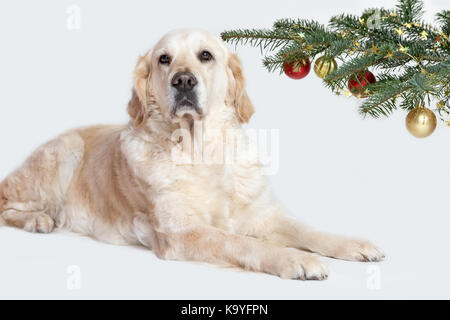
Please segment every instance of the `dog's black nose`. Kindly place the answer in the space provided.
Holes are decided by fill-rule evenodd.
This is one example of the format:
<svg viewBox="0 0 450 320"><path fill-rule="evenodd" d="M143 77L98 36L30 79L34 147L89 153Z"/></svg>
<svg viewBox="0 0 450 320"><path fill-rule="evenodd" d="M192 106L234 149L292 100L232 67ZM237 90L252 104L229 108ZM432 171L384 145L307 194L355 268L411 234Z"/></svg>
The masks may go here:
<svg viewBox="0 0 450 320"><path fill-rule="evenodd" d="M191 91L197 84L197 80L193 74L189 72L177 72L173 77L171 82L172 86L178 90L185 91Z"/></svg>

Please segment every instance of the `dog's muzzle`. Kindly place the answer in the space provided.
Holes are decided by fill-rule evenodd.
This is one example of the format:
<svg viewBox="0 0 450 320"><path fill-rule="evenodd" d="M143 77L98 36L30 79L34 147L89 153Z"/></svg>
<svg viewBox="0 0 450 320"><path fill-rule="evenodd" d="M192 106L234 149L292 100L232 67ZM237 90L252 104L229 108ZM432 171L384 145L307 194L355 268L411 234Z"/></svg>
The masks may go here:
<svg viewBox="0 0 450 320"><path fill-rule="evenodd" d="M194 116L196 113L199 117L203 113L201 109L198 105L198 99L196 91L196 87L198 83L197 78L190 72L177 72L173 77L171 81L171 86L176 90L174 98L175 105L173 106L172 113L173 116L179 116L181 117L187 114Z"/></svg>

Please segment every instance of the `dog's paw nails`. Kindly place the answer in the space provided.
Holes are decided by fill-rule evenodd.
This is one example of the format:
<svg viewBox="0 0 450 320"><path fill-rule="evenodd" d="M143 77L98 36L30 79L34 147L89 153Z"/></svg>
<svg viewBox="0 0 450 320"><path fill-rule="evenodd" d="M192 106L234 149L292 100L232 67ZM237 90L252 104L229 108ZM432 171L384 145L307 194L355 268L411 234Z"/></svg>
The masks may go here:
<svg viewBox="0 0 450 320"><path fill-rule="evenodd" d="M353 261L368 262L377 262L381 261L385 259L385 254L377 247L371 243L366 241L356 240L347 240L343 245L333 257L340 259Z"/></svg>
<svg viewBox="0 0 450 320"><path fill-rule="evenodd" d="M385 255L379 248L368 242L364 242L360 244L360 248L359 250L360 254L362 257L361 261L368 262L377 262L381 261L385 259Z"/></svg>
<svg viewBox="0 0 450 320"><path fill-rule="evenodd" d="M289 279L306 280L324 280L328 278L328 272L326 268L320 260L312 255L299 253L295 253L283 258L280 262L280 269L278 273L281 278Z"/></svg>
<svg viewBox="0 0 450 320"><path fill-rule="evenodd" d="M310 258L304 260L302 264L302 266L306 281L307 280L326 280L328 277L328 270L320 260L314 257L308 257Z"/></svg>

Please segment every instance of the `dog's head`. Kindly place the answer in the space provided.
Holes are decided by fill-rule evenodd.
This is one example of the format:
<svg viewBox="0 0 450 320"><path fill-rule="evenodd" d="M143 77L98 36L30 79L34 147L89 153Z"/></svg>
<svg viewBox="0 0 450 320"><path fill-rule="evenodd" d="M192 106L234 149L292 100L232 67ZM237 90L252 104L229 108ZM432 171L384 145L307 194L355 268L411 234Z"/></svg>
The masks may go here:
<svg viewBox="0 0 450 320"><path fill-rule="evenodd" d="M132 97L129 103L128 111L135 126L139 126L147 122L150 106L158 106L165 118L173 122L178 122L184 118L199 120L208 116L214 106L226 104L235 108L236 115L241 122L248 122L254 111L245 89L245 82L241 65L239 60L235 54L231 53L221 41L207 32L195 30L176 30L167 34L148 52L138 60L135 70L135 80Z"/></svg>

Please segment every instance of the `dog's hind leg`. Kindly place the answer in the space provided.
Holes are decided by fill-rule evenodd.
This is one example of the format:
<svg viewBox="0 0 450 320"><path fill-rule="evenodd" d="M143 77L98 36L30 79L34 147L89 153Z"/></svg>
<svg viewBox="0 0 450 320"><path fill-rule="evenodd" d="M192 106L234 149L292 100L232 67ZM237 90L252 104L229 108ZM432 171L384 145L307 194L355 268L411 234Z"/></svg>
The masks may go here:
<svg viewBox="0 0 450 320"><path fill-rule="evenodd" d="M47 233L52 231L60 208L64 202L66 193L73 176L79 165L84 152L84 142L78 133L72 132L61 136L40 147L28 158L24 164L0 183L0 226L4 224L23 229L30 232L38 232Z"/></svg>
<svg viewBox="0 0 450 320"><path fill-rule="evenodd" d="M23 211L15 209L7 209L2 213L2 218L7 225L23 229L26 231L31 232L49 233L53 230L54 224L54 220L50 216L46 214L46 210L34 211L30 207L30 211Z"/></svg>
<svg viewBox="0 0 450 320"><path fill-rule="evenodd" d="M29 232L33 232L48 233L52 231L54 227L54 221L46 212L48 211L42 202L38 201L25 201L17 202L12 199L12 197L6 200L4 196L3 203L0 208L0 226L6 225L22 229ZM0 193L9 193L4 188L4 183L3 185L3 189L0 189Z"/></svg>

